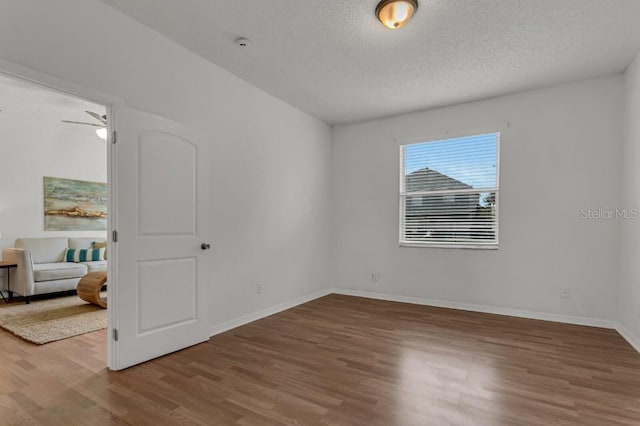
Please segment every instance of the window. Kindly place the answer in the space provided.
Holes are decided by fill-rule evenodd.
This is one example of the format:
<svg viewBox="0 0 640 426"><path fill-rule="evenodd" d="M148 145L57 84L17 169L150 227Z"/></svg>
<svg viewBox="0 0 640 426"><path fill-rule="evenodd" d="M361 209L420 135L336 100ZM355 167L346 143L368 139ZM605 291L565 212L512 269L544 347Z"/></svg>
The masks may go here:
<svg viewBox="0 0 640 426"><path fill-rule="evenodd" d="M499 155L499 133L493 133L452 139L410 144L401 146L400 207L400 245L415 246L498 248Z"/></svg>

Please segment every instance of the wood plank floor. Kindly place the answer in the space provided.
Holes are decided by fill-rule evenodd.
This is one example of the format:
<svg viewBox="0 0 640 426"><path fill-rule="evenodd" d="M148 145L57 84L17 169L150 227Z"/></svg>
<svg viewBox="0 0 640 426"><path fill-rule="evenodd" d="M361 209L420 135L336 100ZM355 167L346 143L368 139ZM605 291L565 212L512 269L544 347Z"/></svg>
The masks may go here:
<svg viewBox="0 0 640 426"><path fill-rule="evenodd" d="M164 425L168 424L257 425L303 424L348 425L640 425L640 356L616 331L342 296L331 295L214 337L211 341L121 372L107 372L105 330L41 346L30 344L0 330L0 424L87 425Z"/></svg>

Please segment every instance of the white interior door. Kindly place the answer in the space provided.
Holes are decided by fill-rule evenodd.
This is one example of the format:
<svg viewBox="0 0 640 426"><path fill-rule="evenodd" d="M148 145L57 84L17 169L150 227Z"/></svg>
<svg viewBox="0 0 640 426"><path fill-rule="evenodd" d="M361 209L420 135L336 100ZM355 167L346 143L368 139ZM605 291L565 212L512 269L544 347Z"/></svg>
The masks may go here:
<svg viewBox="0 0 640 426"><path fill-rule="evenodd" d="M117 232L117 242L111 244L115 261L109 273L116 278L114 283L109 285L110 325L111 329L109 355L110 369L121 369L208 340L207 289L209 279L206 264L211 252L207 247L209 234L207 216L209 189L209 161L207 140L199 132L179 123L126 107L114 107L117 141L112 146L111 184L114 201L112 212L112 226Z"/></svg>

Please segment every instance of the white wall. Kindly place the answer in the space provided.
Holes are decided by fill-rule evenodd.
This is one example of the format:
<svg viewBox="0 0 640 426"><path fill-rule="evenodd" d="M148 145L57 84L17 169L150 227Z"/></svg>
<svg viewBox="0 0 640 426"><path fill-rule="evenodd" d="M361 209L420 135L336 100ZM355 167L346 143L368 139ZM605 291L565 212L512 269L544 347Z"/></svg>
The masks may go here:
<svg viewBox="0 0 640 426"><path fill-rule="evenodd" d="M620 204L619 169L622 145L623 82L620 76L587 81L334 129L333 154L330 128L325 124L255 88L95 0L82 1L0 0L0 58L121 98L131 106L205 129L211 133L214 206L211 213L215 251L212 264L211 321L213 325L331 286L445 300L608 319L617 317L618 246L617 225L612 221L588 221L580 219L581 208L615 208ZM499 251L398 248L398 144L393 138L440 138L490 130L502 130L501 195L501 246ZM382 273L381 282L370 282L370 272ZM560 298L561 288L571 289L571 299ZM265 294L256 295L255 286L262 283ZM335 183L333 197L329 197L331 174ZM333 250L333 266L328 268L329 248Z"/></svg>
<svg viewBox="0 0 640 426"><path fill-rule="evenodd" d="M49 231L44 230L43 176L47 176L101 182L107 182L107 166L106 143L96 137L94 129L92 135L80 129L50 124L36 120L15 119L4 112L0 117L0 220L0 229L2 233L0 248L13 247L16 238L26 237L83 236L105 237L107 232Z"/></svg>
<svg viewBox="0 0 640 426"><path fill-rule="evenodd" d="M104 106L98 105L16 80L0 76L0 156L0 229L2 233L0 248L13 247L15 238L68 236L81 237L106 237L106 231L44 231L43 177L48 176L102 182L107 182L107 144L96 135L95 127L84 126L62 123L61 120L87 120L92 118L83 112L89 110L101 114L105 112Z"/></svg>
<svg viewBox="0 0 640 426"><path fill-rule="evenodd" d="M620 202L619 173L622 144L623 78L619 75L531 91L488 100L334 128L333 144L334 283L341 288L447 301L610 320L616 319L616 290L618 275L618 247L617 224L615 220L582 220L581 209L616 209ZM500 250L409 248L398 246L398 142L393 139L422 138L429 140L486 132L501 131ZM370 281L372 271L382 274L379 282ZM570 299L560 298L563 287L571 291Z"/></svg>
<svg viewBox="0 0 640 426"><path fill-rule="evenodd" d="M61 95L10 79L0 78L0 157L2 161L0 165L0 228L2 235L0 242L0 251L6 247L13 247L16 239L23 237L47 237L62 236L85 237L106 237L106 231L44 231L43 177L48 176L102 182L107 181L107 158L106 143L97 137L94 127L61 124L60 120L83 116L85 110L104 111L103 107L91 103Z"/></svg>
<svg viewBox="0 0 640 426"><path fill-rule="evenodd" d="M0 55L4 59L122 99L131 106L204 129L211 133L213 189L212 228L214 232L210 313L214 325L327 287L328 237L329 225L328 214L331 131L327 125L265 93L97 1L0 0ZM263 295L256 295L257 283L263 284Z"/></svg>
<svg viewBox="0 0 640 426"><path fill-rule="evenodd" d="M625 73L625 88L624 153L622 183L623 191L623 205L629 208L640 208L640 53ZM640 220L621 220L621 239L621 268L619 292L619 320L626 329L635 336L636 344L640 346Z"/></svg>

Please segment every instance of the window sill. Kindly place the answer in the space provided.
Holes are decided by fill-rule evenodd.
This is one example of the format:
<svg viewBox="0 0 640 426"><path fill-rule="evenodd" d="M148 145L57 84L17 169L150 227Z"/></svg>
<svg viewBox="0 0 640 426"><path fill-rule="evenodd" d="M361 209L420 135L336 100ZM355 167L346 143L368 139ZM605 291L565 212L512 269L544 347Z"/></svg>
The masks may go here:
<svg viewBox="0 0 640 426"><path fill-rule="evenodd" d="M484 244L475 244L453 243L449 244L443 243L430 243L408 242L400 242L398 246L403 247L426 248L436 248L459 249L469 249L492 250L498 250L499 248L498 243Z"/></svg>

